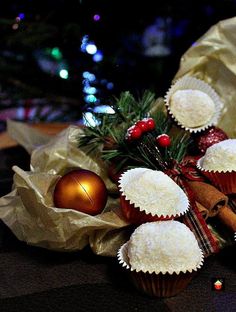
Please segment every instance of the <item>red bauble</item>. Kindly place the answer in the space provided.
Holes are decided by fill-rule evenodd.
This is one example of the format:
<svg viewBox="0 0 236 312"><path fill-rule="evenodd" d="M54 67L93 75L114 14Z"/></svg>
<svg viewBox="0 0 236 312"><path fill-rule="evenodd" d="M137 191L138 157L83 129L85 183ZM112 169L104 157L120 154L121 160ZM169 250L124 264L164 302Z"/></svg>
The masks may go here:
<svg viewBox="0 0 236 312"><path fill-rule="evenodd" d="M157 138L156 136L156 141L159 146L162 147L169 147L171 143L170 137L166 134L163 134L159 135Z"/></svg>
<svg viewBox="0 0 236 312"><path fill-rule="evenodd" d="M202 132L197 135L196 136L194 140L196 144L199 151L204 154L206 151L206 149L214 144L215 144L224 140L228 139L228 137L226 133L221 129L213 126Z"/></svg>
<svg viewBox="0 0 236 312"><path fill-rule="evenodd" d="M60 208L67 208L77 210L91 215L95 215L101 213L105 206L107 201L107 190L105 184L101 178L95 173L89 170L81 169L73 170L69 172L60 178L56 184L53 195L54 203L55 207Z"/></svg>

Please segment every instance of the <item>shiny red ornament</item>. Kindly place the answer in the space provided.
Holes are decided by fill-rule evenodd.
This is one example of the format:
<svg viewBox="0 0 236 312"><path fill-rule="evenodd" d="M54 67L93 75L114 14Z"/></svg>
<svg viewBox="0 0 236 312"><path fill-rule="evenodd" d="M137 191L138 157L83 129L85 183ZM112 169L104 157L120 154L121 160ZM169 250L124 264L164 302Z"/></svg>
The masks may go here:
<svg viewBox="0 0 236 312"><path fill-rule="evenodd" d="M162 134L158 136L157 135L156 140L157 144L161 147L169 147L171 143L171 141L170 137L166 134Z"/></svg>
<svg viewBox="0 0 236 312"><path fill-rule="evenodd" d="M212 146L212 145L222 141L228 139L228 137L226 133L221 129L213 126L202 132L197 135L196 136L194 140L196 144L198 149L201 153L205 154L206 151L208 147Z"/></svg>
<svg viewBox="0 0 236 312"><path fill-rule="evenodd" d="M89 170L81 169L77 169L69 172L60 178L57 182L54 190L53 197L55 207L60 208L64 208L73 209L91 215L95 215L101 213L105 207L107 200L107 191L106 186L103 180L95 173Z"/></svg>

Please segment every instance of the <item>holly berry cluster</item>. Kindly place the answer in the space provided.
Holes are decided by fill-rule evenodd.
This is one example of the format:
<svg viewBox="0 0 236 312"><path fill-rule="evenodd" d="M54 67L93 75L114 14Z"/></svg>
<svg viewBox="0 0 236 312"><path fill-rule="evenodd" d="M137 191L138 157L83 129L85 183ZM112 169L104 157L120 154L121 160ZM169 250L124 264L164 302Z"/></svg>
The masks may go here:
<svg viewBox="0 0 236 312"><path fill-rule="evenodd" d="M137 139L141 138L142 134L153 130L155 129L155 122L153 118L145 118L141 120L139 120L132 126L127 130L126 139L129 141L137 140Z"/></svg>
<svg viewBox="0 0 236 312"><path fill-rule="evenodd" d="M145 118L141 120L138 120L134 125L129 128L128 129L126 135L126 140L130 142L133 141L140 139L143 134L153 130L155 129L155 122L153 118ZM170 137L166 134L161 134L156 137L156 143L161 147L166 147L170 146L171 142Z"/></svg>

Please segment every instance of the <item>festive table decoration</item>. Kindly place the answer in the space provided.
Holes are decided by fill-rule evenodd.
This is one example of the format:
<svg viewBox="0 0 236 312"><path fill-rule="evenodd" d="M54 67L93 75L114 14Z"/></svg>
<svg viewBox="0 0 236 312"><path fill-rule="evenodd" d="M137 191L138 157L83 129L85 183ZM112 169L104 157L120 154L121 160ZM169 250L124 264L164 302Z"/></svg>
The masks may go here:
<svg viewBox="0 0 236 312"><path fill-rule="evenodd" d="M135 102L134 97L128 92L124 93L112 106L115 113L109 116L98 116L99 120L99 125L93 128L89 127L84 130L84 135L79 138L79 147L89 146L88 152L93 151L98 147L101 152L101 158L106 162L108 167L111 166L120 174L129 168L138 167L143 167L155 170L160 170L168 175L184 190L188 197L191 207L187 213L182 217L182 221L194 232L202 249L205 256L219 251L219 244L214 234L210 230L205 220L210 221L228 201L228 197L224 194L219 192L215 187L210 184L197 168L196 164L201 155L195 141L196 135L176 125L172 118L165 109L164 102L159 99L156 103L152 94L147 91L140 100ZM127 213L127 205L121 197L121 205L124 215L131 223L141 219L151 221L145 216L136 217L136 211L130 215L132 205L129 205L128 214ZM202 192L202 199L199 190L200 182L205 183L207 187L205 189L212 192L206 194L204 199L204 192ZM144 123L148 118L154 121L152 129L148 130ZM145 103L145 109L137 109L142 105L139 103ZM210 195L208 202L206 199L207 194ZM132 114L127 114L131 108ZM108 147L107 141L112 142ZM195 192L198 185L198 192ZM191 154L192 150L196 154ZM218 128L218 131L224 132ZM202 131L206 131L204 127Z"/></svg>
<svg viewBox="0 0 236 312"><path fill-rule="evenodd" d="M78 143L79 147L86 148L86 152L91 153L97 149L101 150L101 158L110 165L115 164L117 171L132 166L144 166L152 169L161 170L166 170L172 167L174 161L179 162L183 159L190 141L190 137L188 133L175 128L171 120L167 115L165 111L163 99L155 99L155 94L147 90L141 99L135 99L133 95L129 92L122 93L119 99L116 99L112 106L115 112L114 114L108 115L99 114L97 117L99 121L99 125L95 127L88 127L84 129L84 134L78 138ZM176 133L170 133L172 129ZM152 126L145 126L149 123Z"/></svg>
<svg viewBox="0 0 236 312"><path fill-rule="evenodd" d="M120 217L119 204L118 199L113 196L115 187L107 175L107 170L103 163L96 155L88 156L82 149L78 149L77 137L84 131L76 126L70 126L54 137L42 136L37 136L38 147L34 148L35 142L36 129L32 134L31 127L19 122L8 121L8 130L15 139L30 150L33 150L31 157L30 171L25 171L16 166L13 167L14 173L14 187L11 193L1 198L0 199L0 218L12 231L18 239L27 242L28 244L58 251L69 252L79 250L89 245L95 254L106 256L115 256L118 249L122 243L126 241L129 234L129 223ZM57 181L69 171L76 169L89 170L99 175L106 185L108 196L107 203L104 210L98 215L94 216L72 209L64 209L55 207L53 200L53 194Z"/></svg>
<svg viewBox="0 0 236 312"><path fill-rule="evenodd" d="M92 215L100 214L105 207L107 200L107 191L106 186L102 179L95 173L89 170L79 169L77 170L73 170L69 172L60 178L57 182L55 187L53 196L54 200L55 207L73 209Z"/></svg>
<svg viewBox="0 0 236 312"><path fill-rule="evenodd" d="M60 251L72 251L81 249L89 245L96 254L107 256L115 256L118 250L128 239L136 226L133 222L127 221L121 211L118 184L121 175L131 169L140 168L162 172L170 178L182 189L189 201L189 209L175 221L186 225L194 236L204 256L207 257L217 252L228 244L234 243L236 202L235 192L226 192L215 184L202 172L197 164L207 149L228 139L236 137L235 124L235 91L236 75L229 61L235 58L231 54L236 52L229 43L235 40L233 36L227 36L228 28L232 34L236 18L224 22L209 31L209 36L213 43L209 45L208 33L181 59L181 66L166 97L157 98L153 92L146 90L138 100L128 91L122 93L119 98L115 98L111 103L114 114L96 114L97 127L88 126L82 129L76 126L70 126L55 137L35 136L25 124L8 122L8 129L12 136L31 153L30 170L26 172L16 166L12 167L15 173L12 193L0 198L0 217L19 239L33 245ZM107 202L103 210L98 214L93 215L73 209L56 208L58 198L56 187L58 180L63 179L70 170L90 170L98 175L106 185L107 195ZM196 90L207 93L216 106L209 119L202 110L198 116L199 126L186 126L176 120L170 110L169 103L173 90L177 92L179 88L183 90ZM198 57L201 44L204 52L204 57ZM225 46L219 39L219 33L226 41ZM105 204L105 192L101 191L102 196ZM216 62L216 50L220 61ZM218 40L213 41L213 33ZM185 84L191 80L190 86ZM166 220L159 222L170 222Z"/></svg>

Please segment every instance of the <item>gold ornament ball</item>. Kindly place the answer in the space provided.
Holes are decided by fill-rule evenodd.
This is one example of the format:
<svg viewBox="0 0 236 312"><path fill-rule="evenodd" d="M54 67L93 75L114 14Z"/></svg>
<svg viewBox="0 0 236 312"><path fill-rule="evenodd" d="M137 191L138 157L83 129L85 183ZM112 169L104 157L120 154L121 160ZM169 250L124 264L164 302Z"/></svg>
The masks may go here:
<svg viewBox="0 0 236 312"><path fill-rule="evenodd" d="M54 203L55 207L62 208L67 208L72 209L92 215L95 215L101 213L105 206L107 201L107 191L106 186L103 180L95 173L89 170L81 169L77 169L69 172L60 178L56 184L53 195Z"/></svg>

